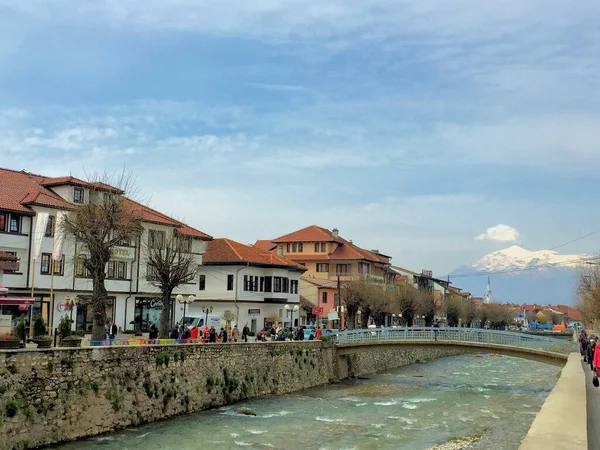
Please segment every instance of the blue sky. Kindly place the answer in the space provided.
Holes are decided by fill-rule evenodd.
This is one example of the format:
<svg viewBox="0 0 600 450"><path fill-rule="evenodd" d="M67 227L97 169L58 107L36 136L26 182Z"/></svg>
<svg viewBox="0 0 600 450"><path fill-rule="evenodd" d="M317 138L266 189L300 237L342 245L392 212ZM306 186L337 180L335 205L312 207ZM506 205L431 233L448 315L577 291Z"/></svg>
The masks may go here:
<svg viewBox="0 0 600 450"><path fill-rule="evenodd" d="M263 0L248 2L224 0L104 0L0 1L0 166L52 175L128 170L135 175L140 192L149 204L208 233L245 242L274 237L311 224L340 229L340 234L366 248L376 248L392 255L396 264L418 270L428 267L440 276L493 250L518 243L531 250L552 247L600 228L599 191L600 157L600 40L598 3L549 0L429 0L425 1L377 0L322 2ZM600 234L561 249L567 253L600 251ZM508 226L485 234L499 224Z"/></svg>

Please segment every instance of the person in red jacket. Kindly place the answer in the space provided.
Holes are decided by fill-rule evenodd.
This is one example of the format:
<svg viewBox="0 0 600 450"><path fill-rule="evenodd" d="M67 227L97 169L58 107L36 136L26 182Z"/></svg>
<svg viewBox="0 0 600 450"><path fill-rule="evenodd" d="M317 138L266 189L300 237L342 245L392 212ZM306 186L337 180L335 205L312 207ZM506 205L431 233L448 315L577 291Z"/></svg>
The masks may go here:
<svg viewBox="0 0 600 450"><path fill-rule="evenodd" d="M190 331L191 339L194 341L198 339L199 329L198 327L192 327Z"/></svg>
<svg viewBox="0 0 600 450"><path fill-rule="evenodd" d="M595 371L596 375L600 377L600 351L594 351L593 362L592 364Z"/></svg>
<svg viewBox="0 0 600 450"><path fill-rule="evenodd" d="M320 327L317 327L316 331L316 335L315 338L318 339L319 339L322 334L322 331Z"/></svg>

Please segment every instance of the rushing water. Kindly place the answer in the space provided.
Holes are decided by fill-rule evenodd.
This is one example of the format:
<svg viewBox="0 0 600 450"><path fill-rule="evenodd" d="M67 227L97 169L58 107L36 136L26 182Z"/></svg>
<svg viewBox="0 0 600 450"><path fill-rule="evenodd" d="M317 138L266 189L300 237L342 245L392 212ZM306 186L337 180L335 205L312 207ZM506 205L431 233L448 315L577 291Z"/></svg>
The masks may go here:
<svg viewBox="0 0 600 450"><path fill-rule="evenodd" d="M205 448L228 449L426 449L454 437L481 435L482 439L474 448L517 449L545 399L556 382L558 368L527 360L487 355L464 355L406 367L365 380L353 380L326 387L312 389L293 395L253 400L202 413L194 414L60 446L60 450L71 450L96 447L108 450L195 449ZM256 417L236 414L236 408L248 407L256 413Z"/></svg>

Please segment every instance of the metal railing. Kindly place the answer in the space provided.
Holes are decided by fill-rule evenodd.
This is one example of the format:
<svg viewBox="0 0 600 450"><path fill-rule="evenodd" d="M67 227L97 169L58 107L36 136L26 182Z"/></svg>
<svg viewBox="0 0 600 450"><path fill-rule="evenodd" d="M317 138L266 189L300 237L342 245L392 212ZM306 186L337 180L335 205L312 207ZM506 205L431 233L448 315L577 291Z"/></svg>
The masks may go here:
<svg viewBox="0 0 600 450"><path fill-rule="evenodd" d="M567 354L578 350L577 343L564 340L542 336L535 336L516 332L469 328L449 328L417 327L415 328L377 328L354 330L348 330L332 335L332 341L336 344L349 344L388 341L449 341L473 343L494 344L541 350L562 354Z"/></svg>

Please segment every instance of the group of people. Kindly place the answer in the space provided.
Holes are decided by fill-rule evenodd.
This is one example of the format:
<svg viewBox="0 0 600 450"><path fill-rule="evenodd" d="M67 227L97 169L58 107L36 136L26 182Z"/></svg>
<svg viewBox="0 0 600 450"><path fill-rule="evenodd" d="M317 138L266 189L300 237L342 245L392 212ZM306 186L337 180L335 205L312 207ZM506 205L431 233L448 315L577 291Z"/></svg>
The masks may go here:
<svg viewBox="0 0 600 450"><path fill-rule="evenodd" d="M226 328L222 327L217 331L214 325L209 328L207 324L202 328L194 325L190 326L186 323L177 323L170 331L169 338L184 341L196 341L201 340L208 343L216 343L218 339L221 343L234 342L247 342L250 331L247 322L244 326L241 331L235 323L229 334ZM158 333L155 324L151 324L149 339L157 339Z"/></svg>
<svg viewBox="0 0 600 450"><path fill-rule="evenodd" d="M595 372L594 383L595 387L599 387L598 377L600 377L600 351L596 352L598 337L594 335L589 335L589 337L585 331L582 331L578 340L581 354L584 362L590 365L590 369Z"/></svg>
<svg viewBox="0 0 600 450"><path fill-rule="evenodd" d="M275 337L276 341L295 340L305 340L305 331L303 327L299 326L295 329L291 327L285 328L280 324L275 325L273 323L268 331L270 335ZM322 331L320 327L318 327L314 330L311 330L307 340L313 340L318 339L322 336ZM263 341L266 339L266 332L261 337Z"/></svg>

